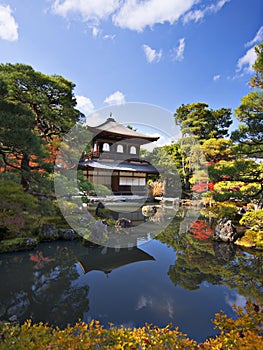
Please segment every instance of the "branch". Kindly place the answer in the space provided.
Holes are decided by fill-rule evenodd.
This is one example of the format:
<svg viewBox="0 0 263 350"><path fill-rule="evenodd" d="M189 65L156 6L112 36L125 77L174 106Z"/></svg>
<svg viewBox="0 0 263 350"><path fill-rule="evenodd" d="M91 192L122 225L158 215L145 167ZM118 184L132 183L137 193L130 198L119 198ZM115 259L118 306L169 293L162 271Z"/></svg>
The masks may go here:
<svg viewBox="0 0 263 350"><path fill-rule="evenodd" d="M6 154L1 150L0 149L0 153L2 156L3 160L5 164L5 165L9 166L13 168L21 171L21 168L16 166L15 165L8 162L6 156Z"/></svg>

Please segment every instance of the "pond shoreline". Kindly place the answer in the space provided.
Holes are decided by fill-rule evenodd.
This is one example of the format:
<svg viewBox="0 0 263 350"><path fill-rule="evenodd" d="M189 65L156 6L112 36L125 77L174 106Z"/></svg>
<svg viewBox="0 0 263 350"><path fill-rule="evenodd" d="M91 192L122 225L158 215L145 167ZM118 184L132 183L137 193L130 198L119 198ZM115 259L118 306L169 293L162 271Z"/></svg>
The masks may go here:
<svg viewBox="0 0 263 350"><path fill-rule="evenodd" d="M52 220L48 223L44 223L37 233L22 237L14 237L7 239L0 240L0 253L14 252L35 249L41 242L51 242L59 240L71 241L72 240L86 240L71 228L64 226L62 229L61 224L53 223ZM155 197L153 203L147 203L146 207L151 207L155 209L153 215L155 215L157 209L163 205L173 208L184 208L188 210L192 209L196 210L207 207L205 204L198 200L182 199L178 201L178 197L172 201L172 198ZM237 246L241 248L252 252L263 251L263 247L257 246L252 242L246 241L245 243L239 239L243 237L247 229L245 226L241 226L235 219L234 225L239 237L234 243ZM89 207L89 211L93 211L92 215L106 225L114 225L113 221L107 212L107 208L98 210L96 208L98 207L97 203L101 203L99 200L95 202L92 202L92 206ZM215 229L216 222L214 222L212 229ZM212 236L207 239L213 239L213 236ZM115 200L112 204L117 204ZM143 216L148 216L143 212Z"/></svg>

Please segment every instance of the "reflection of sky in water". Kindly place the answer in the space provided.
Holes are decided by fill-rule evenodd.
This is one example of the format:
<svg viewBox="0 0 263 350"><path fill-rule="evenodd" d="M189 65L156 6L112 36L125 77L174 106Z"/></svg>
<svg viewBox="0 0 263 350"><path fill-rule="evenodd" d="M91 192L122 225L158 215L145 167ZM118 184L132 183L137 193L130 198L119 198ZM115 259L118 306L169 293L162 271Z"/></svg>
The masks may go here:
<svg viewBox="0 0 263 350"><path fill-rule="evenodd" d="M107 256L105 248L88 248L76 242L58 242L42 244L38 248L41 253L33 252L23 252L3 255L0 270L3 281L0 292L0 312L7 311L6 317L3 313L2 319L8 319L14 312L22 321L32 316L34 321L40 321L54 323L64 326L69 323L74 323L80 318L87 322L93 319L98 319L105 327L110 322L116 325L124 325L128 327L134 327L143 326L146 322L163 327L172 322L173 326L179 326L179 330L200 341L215 333L212 322L214 315L222 309L230 316L234 315L231 306L234 304L244 306L245 298L239 295L234 289L230 290L223 285L213 285L205 281L200 284L200 288L195 290L186 290L179 286L175 286L168 275L169 268L177 263L175 251L155 239L140 246L138 251L134 248L132 255L126 250L120 250L112 253ZM146 253L155 260L138 261L131 263L131 257L145 258ZM92 268L85 274L82 268L90 266L101 270L96 270ZM37 257L42 259L42 265L35 261ZM113 268L111 272L105 273L109 266ZM80 259L84 264L81 268Z"/></svg>
<svg viewBox="0 0 263 350"><path fill-rule="evenodd" d="M231 291L225 294L225 300L227 304L231 307L233 307L233 305L244 308L246 304L246 298L240 295L236 292L235 291Z"/></svg>
<svg viewBox="0 0 263 350"><path fill-rule="evenodd" d="M117 325L143 326L145 322L164 326L171 322L179 327L181 331L198 340L202 340L208 335L215 334L211 320L216 312L222 309L233 316L230 300L237 299L237 294L223 286L214 286L206 282L201 284L200 289L193 291L187 291L179 286L175 287L171 281L167 273L169 266L175 264L175 254L172 248L168 248L156 241L152 241L139 247L155 257L156 261L137 262L112 271L107 277L102 271L92 271L85 275L80 272L80 278L75 282L78 286L87 284L91 287L89 291L90 309L84 316L84 320L89 322L92 318L99 319L106 327L109 321Z"/></svg>

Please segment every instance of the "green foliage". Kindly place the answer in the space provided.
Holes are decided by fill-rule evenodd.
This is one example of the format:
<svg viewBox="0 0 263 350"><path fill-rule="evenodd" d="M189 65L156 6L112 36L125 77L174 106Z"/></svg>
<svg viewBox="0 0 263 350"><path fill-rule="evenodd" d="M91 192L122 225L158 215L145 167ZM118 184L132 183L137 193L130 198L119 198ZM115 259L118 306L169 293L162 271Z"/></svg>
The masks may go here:
<svg viewBox="0 0 263 350"><path fill-rule="evenodd" d="M226 201L230 199L231 198L237 198L242 199L243 195L240 189L245 185L244 182L236 181L220 181L214 185L214 199L217 201Z"/></svg>
<svg viewBox="0 0 263 350"><path fill-rule="evenodd" d="M241 220L240 219L240 224L243 225L250 227L256 228L262 230L263 230L263 211L262 209L258 209L258 210L246 212L243 216Z"/></svg>
<svg viewBox="0 0 263 350"><path fill-rule="evenodd" d="M255 49L257 56L256 60L253 66L253 68L255 71L255 75L251 78L250 82L250 86L252 87L259 88L263 89L263 42L260 43L260 44L255 47Z"/></svg>
<svg viewBox="0 0 263 350"><path fill-rule="evenodd" d="M117 349L161 349L171 349L175 348L188 349L194 349L197 344L194 340L191 340L185 335L178 331L178 328L172 329L171 325L161 328L147 324L144 327L131 329L122 326L118 328L111 325L109 329L105 329L98 321L92 321L88 324L81 322L77 323L73 326L69 326L65 329L54 328L42 323L32 324L29 320L20 327L16 325L5 324L1 324L0 333L4 340L0 345L0 349L18 349L22 350L35 349L72 349L106 349L110 350Z"/></svg>
<svg viewBox="0 0 263 350"><path fill-rule="evenodd" d="M242 193L242 198L252 197L253 198L260 197L255 195L261 191L261 184L254 182L256 183L250 183L246 184L240 188L240 192Z"/></svg>
<svg viewBox="0 0 263 350"><path fill-rule="evenodd" d="M180 286L188 290L195 290L199 288L202 282L206 281L211 284L224 285L231 289L236 289L240 295L259 300L263 302L262 288L263 282L263 276L262 272L263 260L262 253L253 249L253 254L246 254L240 249L236 250L234 246L227 243L217 242L212 241L211 237L213 234L213 218L208 214L209 220L192 218L194 212L190 209L184 208L180 208L176 216L170 225L158 236L158 240L173 248L176 253L176 260L174 264L169 267L168 275L175 286ZM183 226L187 230L187 226L184 222L187 217L190 222L190 231L180 231Z"/></svg>
<svg viewBox="0 0 263 350"><path fill-rule="evenodd" d="M238 119L242 123L237 130L232 133L231 138L236 142L241 143L242 147L241 149L242 153L259 158L263 158L263 148L262 144L263 140L263 69L263 42L254 48L257 54L257 58L253 66L255 73L254 77L251 78L250 82L250 86L256 88L256 90L251 92L242 98L240 106L235 109L235 114Z"/></svg>
<svg viewBox="0 0 263 350"><path fill-rule="evenodd" d="M111 195L112 193L110 189L108 187L101 184L95 184L91 183L88 179L84 177L82 171L80 170L77 175L78 179L78 188L80 191L82 195L82 199L84 203L88 203L88 198L86 197L92 194L96 196L102 197L104 196Z"/></svg>
<svg viewBox="0 0 263 350"><path fill-rule="evenodd" d="M2 144L1 149L4 151L9 148L13 148L13 153L15 152L19 154L23 151L33 153L41 153L41 139L37 138L33 131L35 124L34 116L32 111L25 107L22 103L16 102L5 101L0 99L0 137Z"/></svg>
<svg viewBox="0 0 263 350"><path fill-rule="evenodd" d="M263 249L263 230L260 230L256 228L252 228L247 230L246 230L243 237L237 240L236 243L237 244L244 247L251 248L258 248Z"/></svg>
<svg viewBox="0 0 263 350"><path fill-rule="evenodd" d="M101 184L92 184L94 190L96 194L96 196L102 197L112 195L112 193L110 189L108 187Z"/></svg>
<svg viewBox="0 0 263 350"><path fill-rule="evenodd" d="M79 112L73 108L77 105L73 94L74 84L61 76L57 75L48 76L42 73L36 71L28 65L22 64L0 64L0 76L7 87L7 97L8 101L18 101L26 106L30 106L29 109L35 113L37 130L39 134L48 137L67 132L81 116Z"/></svg>
<svg viewBox="0 0 263 350"><path fill-rule="evenodd" d="M209 338L203 343L198 343L179 331L178 327L174 328L170 325L162 328L148 324L140 328L126 328L122 326L118 328L111 324L109 329L106 329L97 321L92 320L89 324L82 322L77 323L64 329L55 328L43 323L34 324L30 321L25 322L22 326L6 323L0 323L0 335L2 340L0 344L0 350L11 349L27 350L30 349L58 349L62 350L101 349L106 349L110 350L119 349L143 349L189 349L259 349L263 347L262 329L263 315L261 311L261 306L253 303L249 300L244 311L241 307L235 307L237 319L228 318L226 314L222 312L215 315L214 323L220 334L213 338Z"/></svg>
<svg viewBox="0 0 263 350"><path fill-rule="evenodd" d="M213 217L217 219L226 217L230 219L234 220L238 212L238 207L234 204L230 202L215 202L212 206L201 210L201 214L205 216L206 217Z"/></svg>
<svg viewBox="0 0 263 350"><path fill-rule="evenodd" d="M231 110L224 108L217 110L208 109L208 104L199 102L198 103L194 103L180 106L176 111L174 115L176 123L181 126L183 136L192 134L196 136L199 141L207 140L211 138L221 138L228 135L228 127L232 124L231 115Z"/></svg>
<svg viewBox="0 0 263 350"><path fill-rule="evenodd" d="M36 239L32 240L31 238L22 238L17 237L17 238L10 239L1 241L0 244L0 253L12 252L22 250L35 248L38 242Z"/></svg>
<svg viewBox="0 0 263 350"><path fill-rule="evenodd" d="M222 312L215 315L214 323L216 327L220 332L220 335L214 338L209 338L202 346L203 349L245 349L261 349L263 346L263 316L262 307L250 301L246 303L245 311L240 307L234 307L236 313L237 319L228 318L226 314Z"/></svg>
<svg viewBox="0 0 263 350"><path fill-rule="evenodd" d="M240 221L240 224L250 228L249 229L245 231L245 232L244 236L237 241L237 244L247 247L250 247L263 248L263 209L259 209L254 211L249 211L245 213Z"/></svg>
<svg viewBox="0 0 263 350"><path fill-rule="evenodd" d="M230 161L222 160L215 164L210 165L208 169L210 181L214 182L214 200L223 201L232 198L236 198L248 202L253 198L259 198L262 192L263 178L263 164L259 164L252 160L243 160L239 159Z"/></svg>
<svg viewBox="0 0 263 350"><path fill-rule="evenodd" d="M74 84L62 77L57 75L48 76L38 72L34 71L32 67L22 64L0 64L0 137L1 141L0 148L1 162L0 166L17 171L21 178L21 182L24 188L28 190L31 187L32 179L38 171L41 175L46 172L50 173L53 169L54 154L58 145L58 139L70 129L83 115L75 109L76 103L73 93ZM42 177L39 175L34 184L41 188ZM48 180L47 176L44 181Z"/></svg>
<svg viewBox="0 0 263 350"><path fill-rule="evenodd" d="M263 156L262 139L263 141L263 95L262 91L254 91L243 97L241 101L241 105L235 110L235 114L242 123L239 127L232 135L232 140L249 145L249 149L243 148L243 152L247 152L248 155L262 158Z"/></svg>
<svg viewBox="0 0 263 350"><path fill-rule="evenodd" d="M1 238L9 238L32 231L38 226L40 218L39 208L37 199L24 191L21 185L11 181L5 180L0 180L0 230Z"/></svg>
<svg viewBox="0 0 263 350"><path fill-rule="evenodd" d="M228 160L234 157L234 153L233 145L232 141L227 139L221 138L217 139L215 138L211 138L209 139L204 141L202 145L202 149L207 161L212 162L217 162L221 160Z"/></svg>

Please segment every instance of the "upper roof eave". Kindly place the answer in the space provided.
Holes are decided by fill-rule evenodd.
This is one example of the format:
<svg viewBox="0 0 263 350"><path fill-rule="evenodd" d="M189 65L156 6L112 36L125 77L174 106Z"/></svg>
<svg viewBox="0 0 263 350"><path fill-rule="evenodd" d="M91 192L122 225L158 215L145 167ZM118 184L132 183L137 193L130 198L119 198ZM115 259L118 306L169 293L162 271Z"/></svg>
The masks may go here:
<svg viewBox="0 0 263 350"><path fill-rule="evenodd" d="M138 132L134 130L132 130L123 125L118 123L112 118L108 118L105 122L99 125L94 127L88 126L88 129L93 132L97 134L104 132L109 133L107 134L112 134L128 138L131 138L145 140L151 142L158 141L159 137L147 135Z"/></svg>

